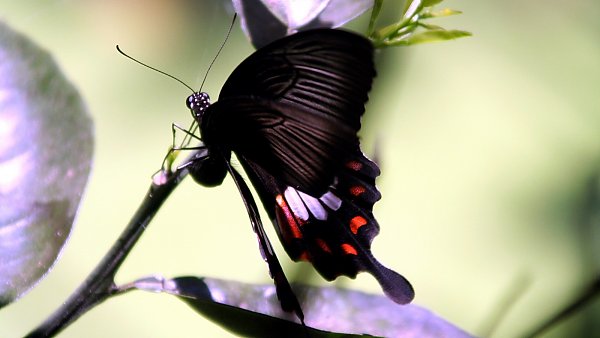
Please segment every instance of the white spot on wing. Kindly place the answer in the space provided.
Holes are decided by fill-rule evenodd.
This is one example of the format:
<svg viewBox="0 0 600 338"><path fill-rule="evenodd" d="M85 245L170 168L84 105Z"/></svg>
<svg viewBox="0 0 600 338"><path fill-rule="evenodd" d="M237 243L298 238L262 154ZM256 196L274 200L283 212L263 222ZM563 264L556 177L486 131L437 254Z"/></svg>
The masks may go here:
<svg viewBox="0 0 600 338"><path fill-rule="evenodd" d="M339 198L330 191L328 191L320 197L320 200L331 209L334 210L338 210L340 207L342 203L341 199Z"/></svg>
<svg viewBox="0 0 600 338"><path fill-rule="evenodd" d="M301 198L298 193L295 189L291 187L287 187L284 193L284 196L288 204L294 215L304 221L308 220L309 216L308 211L303 203Z"/></svg>
<svg viewBox="0 0 600 338"><path fill-rule="evenodd" d="M312 215L319 220L326 220L328 216L327 212L317 198L311 196L299 190L298 192L301 198L304 203L308 208Z"/></svg>

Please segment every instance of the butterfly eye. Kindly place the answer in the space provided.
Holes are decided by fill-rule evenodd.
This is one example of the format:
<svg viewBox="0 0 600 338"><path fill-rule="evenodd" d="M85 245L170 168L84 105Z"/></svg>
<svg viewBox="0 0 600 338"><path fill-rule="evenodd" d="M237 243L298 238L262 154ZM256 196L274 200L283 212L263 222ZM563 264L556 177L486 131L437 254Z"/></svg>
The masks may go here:
<svg viewBox="0 0 600 338"><path fill-rule="evenodd" d="M188 108L188 109L192 110L194 106L194 95L195 94L191 95L186 99L186 105Z"/></svg>
<svg viewBox="0 0 600 338"><path fill-rule="evenodd" d="M210 105L210 98L208 94L203 92L196 92L188 97L186 101L186 106L193 112L195 116L201 115L201 113L205 111Z"/></svg>

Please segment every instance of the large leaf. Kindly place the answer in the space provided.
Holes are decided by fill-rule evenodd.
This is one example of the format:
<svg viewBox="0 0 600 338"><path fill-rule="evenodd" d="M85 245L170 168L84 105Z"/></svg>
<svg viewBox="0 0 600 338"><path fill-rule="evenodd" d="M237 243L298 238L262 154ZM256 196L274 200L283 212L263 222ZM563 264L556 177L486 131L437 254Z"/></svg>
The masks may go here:
<svg viewBox="0 0 600 338"><path fill-rule="evenodd" d="M77 91L64 77L50 55L21 34L0 23L0 308L16 299L27 291L49 271L68 237L89 173L93 148L92 131L92 122Z"/></svg>
<svg viewBox="0 0 600 338"><path fill-rule="evenodd" d="M305 316L306 325L311 328L309 337L329 337L365 335L387 337L443 337L462 338L471 336L427 310L416 305L399 305L380 295L373 295L351 290L328 287L297 286L293 287L299 297ZM171 279L164 279L160 277L150 277L133 282L126 289L134 288L154 292L165 292L177 296L203 315L229 330L237 334L249 337L306 337L306 333L294 315L281 310L280 304L277 300L274 285L256 285L210 278L182 277Z"/></svg>
<svg viewBox="0 0 600 338"><path fill-rule="evenodd" d="M233 0L235 11L240 15L242 28L257 49L270 42L301 30L316 28L333 28L338 27L353 19L373 6L373 0Z"/></svg>

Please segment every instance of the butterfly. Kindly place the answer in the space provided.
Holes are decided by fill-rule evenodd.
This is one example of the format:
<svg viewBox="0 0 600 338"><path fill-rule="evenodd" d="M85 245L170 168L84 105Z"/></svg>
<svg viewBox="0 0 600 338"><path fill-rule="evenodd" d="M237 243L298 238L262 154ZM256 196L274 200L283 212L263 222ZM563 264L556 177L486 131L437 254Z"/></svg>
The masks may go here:
<svg viewBox="0 0 600 338"><path fill-rule="evenodd" d="M201 140L208 153L188 165L189 174L199 183L206 186L218 186L229 172L240 192L257 235L262 254L268 265L283 310L294 311L303 322L303 313L264 230L252 193L239 173L230 163L233 152L253 185L288 255L295 261L308 261L328 282L342 275L353 278L363 270L373 275L389 298L400 304L409 303L415 295L412 286L403 276L384 266L371 254L370 244L379 231L379 226L373 214L373 205L382 197L374 184L380 172L379 167L361 152L357 134L375 73L372 44L366 38L344 30L316 29L297 33L275 41L259 49L243 61L230 75L221 90L218 101L211 104L207 93L196 92L187 98L187 105L199 126Z"/></svg>

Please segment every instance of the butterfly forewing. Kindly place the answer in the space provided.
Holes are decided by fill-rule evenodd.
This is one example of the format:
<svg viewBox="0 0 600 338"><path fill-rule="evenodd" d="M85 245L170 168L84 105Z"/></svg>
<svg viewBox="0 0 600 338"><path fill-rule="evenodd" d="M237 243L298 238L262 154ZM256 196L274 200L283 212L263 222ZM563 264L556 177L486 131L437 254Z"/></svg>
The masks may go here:
<svg viewBox="0 0 600 338"><path fill-rule="evenodd" d="M205 143L228 147L237 153L258 164L290 185L314 194L323 194L337 172L359 142L356 134L375 72L373 64L373 49L369 41L349 32L327 29L299 33L280 40L259 50L239 65L226 82L216 103L207 110L201 126Z"/></svg>

